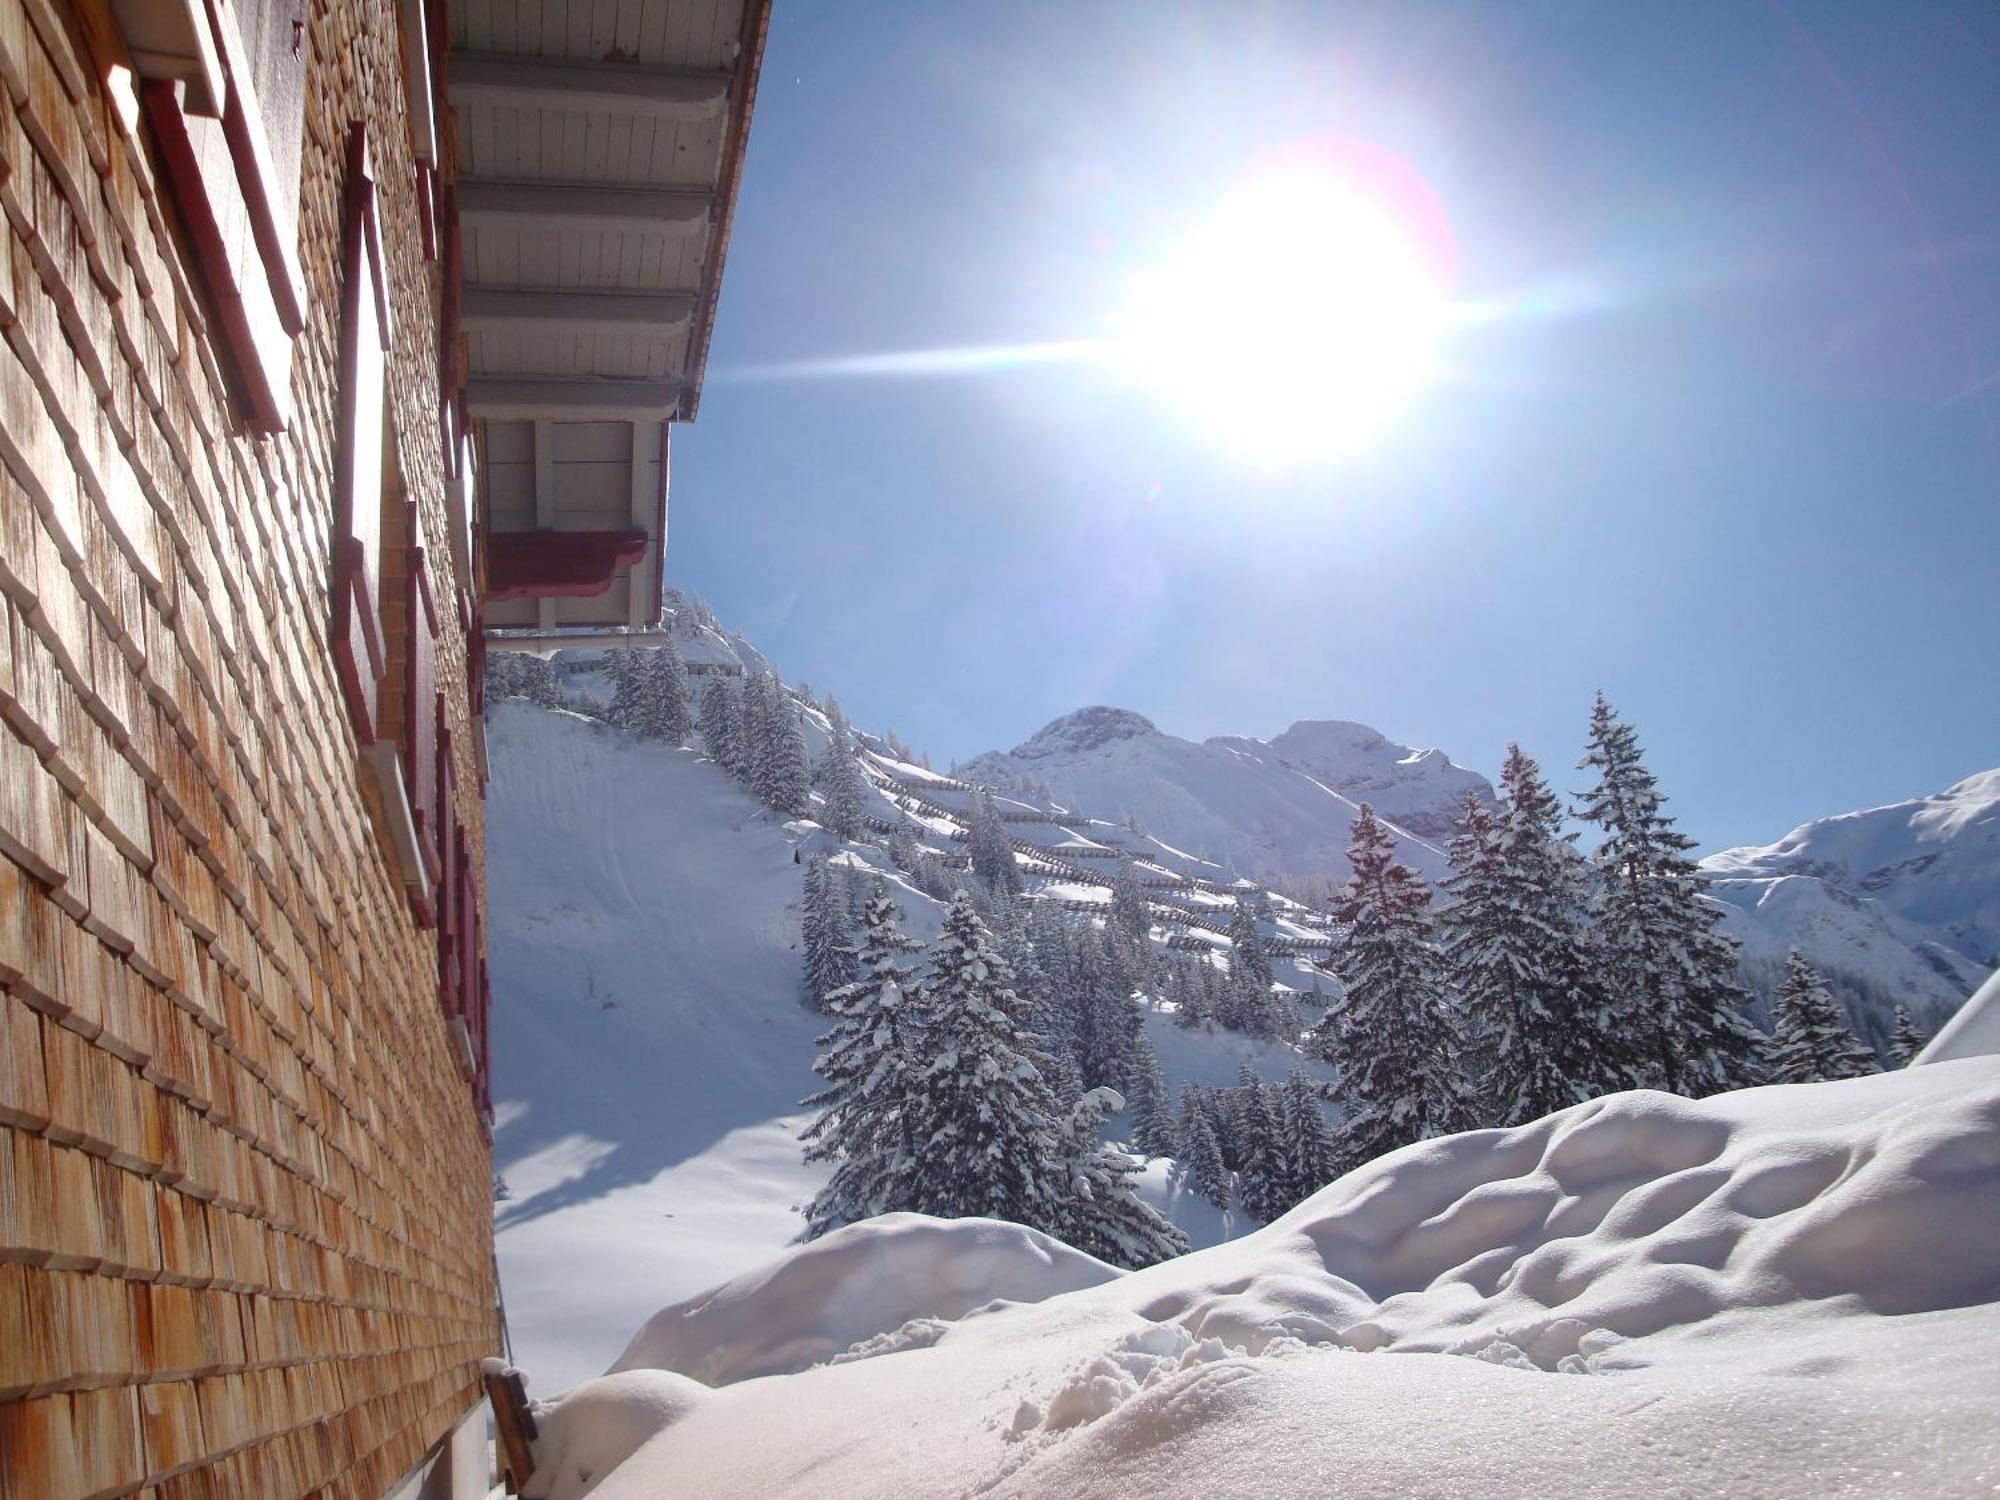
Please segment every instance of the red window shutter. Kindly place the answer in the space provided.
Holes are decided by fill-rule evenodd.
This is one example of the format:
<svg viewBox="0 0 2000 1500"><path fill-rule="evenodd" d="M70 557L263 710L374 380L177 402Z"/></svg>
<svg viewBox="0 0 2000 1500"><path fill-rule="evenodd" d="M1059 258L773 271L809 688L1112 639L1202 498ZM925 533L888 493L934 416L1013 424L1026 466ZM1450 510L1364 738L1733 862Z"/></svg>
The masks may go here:
<svg viewBox="0 0 2000 1500"><path fill-rule="evenodd" d="M476 992L478 968L478 901L469 844L461 827L455 838L455 858L458 887L459 949L456 971L459 987L455 1000L455 1013L465 1017L469 1026L474 1019L473 1002Z"/></svg>
<svg viewBox="0 0 2000 1500"><path fill-rule="evenodd" d="M455 821L455 774L453 770L450 727L442 723L442 703L441 699L437 770L442 813L437 832L437 847L440 858L438 925L439 995L440 1007L447 1016L453 1014L458 990L459 916L459 892L453 853L456 842L462 838Z"/></svg>
<svg viewBox="0 0 2000 1500"><path fill-rule="evenodd" d="M408 551L406 588L407 648L404 716L408 789L419 850L434 888L446 871L436 852L437 836L442 820L439 792L437 728L438 722L435 652L437 621L429 584L425 548L413 544ZM417 507L413 501L409 506L410 536L419 536ZM420 911L419 916L428 926L430 914Z"/></svg>
<svg viewBox="0 0 2000 1500"><path fill-rule="evenodd" d="M379 688L385 665L384 637L379 605L381 504L386 356L391 332L365 124L357 121L350 132L342 263L339 406L335 462L332 644L336 671L358 737L365 743L379 738Z"/></svg>
<svg viewBox="0 0 2000 1500"><path fill-rule="evenodd" d="M491 995L487 964L482 956L479 965L479 1071L481 1104L490 1116L492 1109L491 1030Z"/></svg>

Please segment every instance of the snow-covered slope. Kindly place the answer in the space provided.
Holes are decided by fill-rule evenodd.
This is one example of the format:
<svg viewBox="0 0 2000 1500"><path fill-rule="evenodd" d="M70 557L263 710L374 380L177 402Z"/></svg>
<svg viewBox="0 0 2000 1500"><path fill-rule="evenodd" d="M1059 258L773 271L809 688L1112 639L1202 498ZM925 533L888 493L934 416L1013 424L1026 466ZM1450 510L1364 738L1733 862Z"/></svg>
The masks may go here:
<svg viewBox="0 0 2000 1500"><path fill-rule="evenodd" d="M638 1320L668 1297L692 1295L790 1244L823 1171L800 1163L801 1100L819 1085L810 1068L824 1020L800 1004L799 856L822 853L889 881L917 941L935 936L940 911L874 848L840 845L811 823L780 821L697 751L644 742L575 713L545 710L518 698L495 701L489 712L489 939L494 995L496 1162L508 1196L496 1206L499 1255L514 1350L545 1390L598 1374L610 1366ZM1169 1083L1233 1084L1243 1061L1275 1081L1301 1062L1294 1051L1240 1036L1186 1031L1152 1010L1143 1017ZM1186 1191L1155 1162L1142 1190L1201 1245L1246 1228ZM568 663L564 690L579 702L605 696L585 657ZM871 813L901 816L880 786L870 786ZM872 773L922 779L921 767L881 762ZM1305 990L1311 981L1281 959L1278 972ZM1020 828L1066 838L1064 829L1030 823ZM733 664L737 646L726 644L714 657Z"/></svg>
<svg viewBox="0 0 2000 1500"><path fill-rule="evenodd" d="M708 1386L686 1372L717 1364L697 1325L659 1350L665 1370L634 1369L569 1393L541 1414L540 1468L530 1494L621 1500L679 1494L730 1497L967 1495L1113 1497L1639 1494L1984 1495L2000 1480L2000 1430L1991 1407L2000 1361L2000 1270L1984 1227L2000 1220L2000 1060L1981 1057L1840 1083L1751 1090L1696 1102L1650 1092L1609 1096L1516 1129L1428 1141L1370 1163L1249 1238L1091 1286L1045 1246L1001 1246L1014 1301L970 1309L950 1267L992 1262L997 1225L896 1218L871 1222L720 1290L733 1315L705 1326L716 1337L769 1354L744 1372L766 1377ZM912 1295L876 1299L868 1318L842 1299L900 1266L922 1268ZM796 1263L814 1254L833 1263L801 1277ZM849 1345L821 1363L809 1356L844 1338Z"/></svg>
<svg viewBox="0 0 2000 1500"><path fill-rule="evenodd" d="M1701 862L1714 894L1732 908L1727 928L1743 942L1746 959L1770 967L1781 964L1786 950L1796 946L1848 993L1862 1027L1880 1041L1892 1006L1902 1002L1931 1027L1944 1019L2000 962L2000 769L1972 776L1939 794L1806 823L1772 845L1729 849Z"/></svg>
<svg viewBox="0 0 2000 1500"><path fill-rule="evenodd" d="M1303 721L1271 741L1220 737L1200 744L1163 733L1137 712L1098 705L1058 718L1011 752L985 754L961 769L965 777L1006 785L1030 781L1046 786L1057 801L1101 819L1132 822L1166 843L1247 876L1347 876L1345 852L1358 803L1368 801L1401 832L1400 856L1433 876L1444 872L1443 849L1468 789L1490 799L1491 785L1436 751L1417 751L1391 742L1365 726L1335 721Z"/></svg>

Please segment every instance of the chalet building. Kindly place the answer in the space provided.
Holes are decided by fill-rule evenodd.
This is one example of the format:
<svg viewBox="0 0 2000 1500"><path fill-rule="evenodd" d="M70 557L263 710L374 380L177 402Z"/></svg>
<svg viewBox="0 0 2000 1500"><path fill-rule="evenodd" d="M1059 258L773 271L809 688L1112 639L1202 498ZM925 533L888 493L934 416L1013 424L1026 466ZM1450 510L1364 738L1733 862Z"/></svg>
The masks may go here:
<svg viewBox="0 0 2000 1500"><path fill-rule="evenodd" d="M0 0L0 1498L479 1495L488 1481L481 1362L505 1347L494 1270L483 860L482 644L485 628L657 624L671 423L695 415L755 87L769 0Z"/></svg>

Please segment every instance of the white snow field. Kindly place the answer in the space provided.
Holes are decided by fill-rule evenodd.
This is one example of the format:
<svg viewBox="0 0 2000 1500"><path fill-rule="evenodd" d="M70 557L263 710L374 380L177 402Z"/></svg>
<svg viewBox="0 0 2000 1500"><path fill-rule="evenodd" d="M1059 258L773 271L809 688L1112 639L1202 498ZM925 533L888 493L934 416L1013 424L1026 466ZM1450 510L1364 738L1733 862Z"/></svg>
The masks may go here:
<svg viewBox="0 0 2000 1500"><path fill-rule="evenodd" d="M1425 1141L1352 1172L1261 1232L1139 1273L1115 1273L1011 1225L894 1216L853 1227L654 1317L613 1374L543 1406L534 1495L550 1497L1028 1496L1109 1497L1726 1494L1972 1496L2000 1487L2000 1058L1980 1056L1840 1083L1756 1089L1696 1102L1648 1091L1607 1097L1517 1129Z"/></svg>

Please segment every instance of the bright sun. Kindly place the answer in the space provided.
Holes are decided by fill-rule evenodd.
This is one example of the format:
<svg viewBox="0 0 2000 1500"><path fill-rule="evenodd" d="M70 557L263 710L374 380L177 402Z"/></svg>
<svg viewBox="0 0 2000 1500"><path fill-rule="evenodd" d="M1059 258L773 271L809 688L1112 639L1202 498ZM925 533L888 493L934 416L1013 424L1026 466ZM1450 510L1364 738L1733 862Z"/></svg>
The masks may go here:
<svg viewBox="0 0 2000 1500"><path fill-rule="evenodd" d="M1437 369L1451 307L1450 239L1435 203L1412 173L1391 158L1350 149L1312 153L1259 168L1224 198L1207 224L1163 261L1134 277L1116 324L1115 347L1127 372L1232 449L1260 462L1286 466L1352 453L1366 446Z"/></svg>

